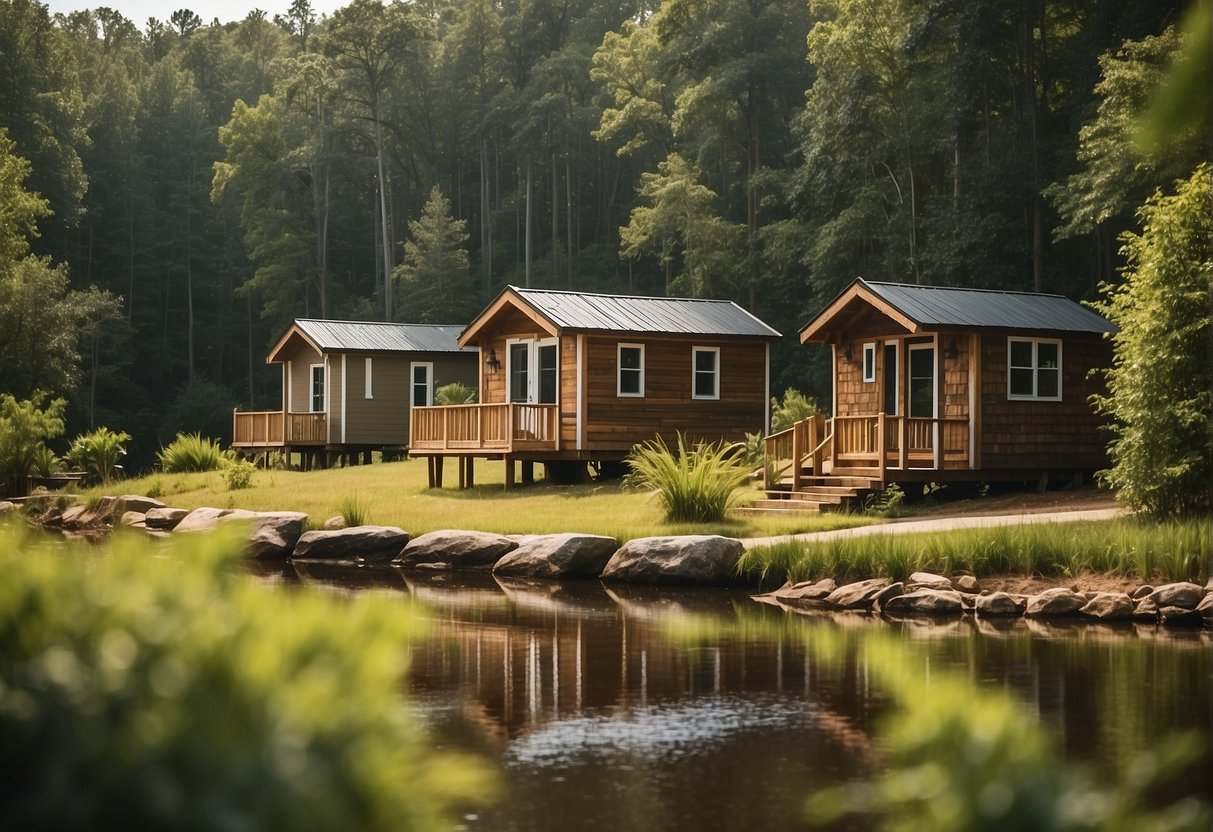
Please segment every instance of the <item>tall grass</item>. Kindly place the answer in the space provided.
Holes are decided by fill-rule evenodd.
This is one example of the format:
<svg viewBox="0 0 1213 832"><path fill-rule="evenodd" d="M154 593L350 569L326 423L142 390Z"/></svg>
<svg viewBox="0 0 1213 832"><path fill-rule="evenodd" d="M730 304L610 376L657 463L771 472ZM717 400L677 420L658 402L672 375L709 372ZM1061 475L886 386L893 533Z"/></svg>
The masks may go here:
<svg viewBox="0 0 1213 832"><path fill-rule="evenodd" d="M223 454L217 442L211 439L202 437L197 433L191 434L178 434L174 441L159 451L157 457L163 471L171 473L218 471L226 463Z"/></svg>
<svg viewBox="0 0 1213 832"><path fill-rule="evenodd" d="M368 504L359 494L347 494L337 505L337 512L342 518L347 528L365 525L369 518L371 512Z"/></svg>
<svg viewBox="0 0 1213 832"><path fill-rule="evenodd" d="M1129 518L1106 521L1058 524L1048 523L915 534L876 535L817 541L790 541L746 551L738 567L743 574L766 583L785 579L795 581L833 577L840 580L880 577L903 581L913 571L930 571L945 575L962 572L977 576L1010 575L1071 577L1091 571L1149 580L1204 580L1208 579L1209 523L1197 520L1157 523Z"/></svg>
<svg viewBox="0 0 1213 832"><path fill-rule="evenodd" d="M739 489L748 482L749 471L737 447L722 441L710 444L700 443L688 448L684 435L678 433L677 454L670 450L662 438L636 446L627 458L632 469L626 480L629 486L653 492L662 504L668 521L697 523L720 522L736 499Z"/></svg>

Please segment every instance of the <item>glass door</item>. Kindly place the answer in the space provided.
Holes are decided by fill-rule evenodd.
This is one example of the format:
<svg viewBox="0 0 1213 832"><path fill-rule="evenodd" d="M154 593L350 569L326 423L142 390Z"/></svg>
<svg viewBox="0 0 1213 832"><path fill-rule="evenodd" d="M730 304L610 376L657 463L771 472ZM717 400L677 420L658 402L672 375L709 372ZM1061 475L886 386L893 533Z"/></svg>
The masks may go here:
<svg viewBox="0 0 1213 832"><path fill-rule="evenodd" d="M936 414L936 389L935 350L932 344L912 344L909 348L909 416L913 418L934 418Z"/></svg>

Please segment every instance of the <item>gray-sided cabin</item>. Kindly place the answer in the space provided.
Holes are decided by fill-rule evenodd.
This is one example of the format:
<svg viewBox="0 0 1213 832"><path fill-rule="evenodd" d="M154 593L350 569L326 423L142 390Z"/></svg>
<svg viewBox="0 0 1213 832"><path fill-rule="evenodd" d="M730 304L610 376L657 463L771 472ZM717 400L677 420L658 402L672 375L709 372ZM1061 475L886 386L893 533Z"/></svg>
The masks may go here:
<svg viewBox="0 0 1213 832"><path fill-rule="evenodd" d="M619 464L635 444L661 437L673 445L680 431L692 441L741 440L745 434L766 429L769 397L769 343L780 334L731 301L614 295L509 287L482 311L460 336L459 346L480 348L480 403L459 407L414 407L409 444L409 455L430 457L431 485L440 486L444 458L458 458L460 486L472 484L474 458L505 459L506 487L513 483L515 462L520 461L523 481L533 478L533 463L543 462L554 479L577 479L590 464L600 467Z"/></svg>
<svg viewBox="0 0 1213 832"><path fill-rule="evenodd" d="M372 451L403 454L409 439L411 407L433 405L435 389L452 382L476 386L478 358L476 349L457 344L462 325L441 325L296 319L267 354L266 363L282 365L282 408L275 411L233 412L233 449L254 456L277 452L300 455L304 468L319 463L369 461Z"/></svg>
<svg viewBox="0 0 1213 832"><path fill-rule="evenodd" d="M768 459L776 460L767 483L770 497L808 504L831 502L894 482L1007 481L1082 476L1106 465L1106 436L1088 398L1104 388L1091 370L1110 366L1112 348L1104 336L1116 328L1095 312L1059 295L879 283L857 279L805 325L800 334L801 343L831 346L834 414L806 420L766 440Z"/></svg>

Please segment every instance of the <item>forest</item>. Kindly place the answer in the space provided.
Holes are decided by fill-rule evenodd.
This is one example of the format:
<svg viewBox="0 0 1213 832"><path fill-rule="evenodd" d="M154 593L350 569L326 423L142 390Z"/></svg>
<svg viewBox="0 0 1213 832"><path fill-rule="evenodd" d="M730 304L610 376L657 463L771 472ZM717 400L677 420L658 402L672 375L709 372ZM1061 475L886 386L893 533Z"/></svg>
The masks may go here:
<svg viewBox="0 0 1213 832"><path fill-rule="evenodd" d="M1120 276L1122 233L1138 228L1136 212L1154 192L1190 176L1207 153L1208 120L1190 118L1143 150L1132 127L1199 29L1184 28L1189 3L1172 0L612 0L356 0L326 17L301 0L279 17L255 10L238 22L207 21L185 8L162 20L130 21L108 7L56 16L36 0L0 0L0 389L22 400L40 392L67 398L69 433L103 424L132 434L131 461L146 460L179 430L225 438L233 409L278 408L280 375L263 357L293 317L465 323L506 285L734 299L786 335L772 352L772 391L795 387L828 402L821 360L796 342L798 328L853 278L1057 293L1090 301Z"/></svg>

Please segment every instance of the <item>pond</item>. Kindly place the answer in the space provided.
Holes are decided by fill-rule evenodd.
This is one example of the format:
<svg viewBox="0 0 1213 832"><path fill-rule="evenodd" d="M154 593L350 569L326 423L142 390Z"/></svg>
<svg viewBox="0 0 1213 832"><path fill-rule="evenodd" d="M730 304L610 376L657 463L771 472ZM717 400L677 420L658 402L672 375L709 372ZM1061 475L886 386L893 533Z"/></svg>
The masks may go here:
<svg viewBox="0 0 1213 832"><path fill-rule="evenodd" d="M1213 650L1209 632L1135 625L1041 624L1021 620L995 625L969 618L941 623L894 623L859 615L794 616L751 600L745 591L655 590L596 583L533 583L498 581L487 575L403 576L391 570L338 570L309 566L303 579L348 589L390 588L425 602L434 629L429 640L412 648L411 698L442 745L488 757L503 771L502 797L496 804L468 809L458 828L539 832L591 829L672 830L802 829L804 799L816 788L842 783L870 771L879 750L873 727L890 703L875 681L860 641L836 663L815 656L803 636L814 627L850 632L874 629L895 634L930 673L959 672L976 686L1008 689L1055 733L1069 758L1086 762L1108 776L1167 733L1193 729L1213 737ZM1167 796L1213 793L1213 766L1170 784ZM688 641L670 629L689 614L714 622L708 634Z"/></svg>

